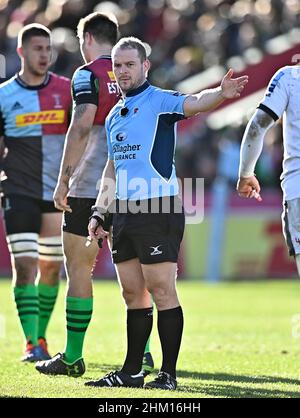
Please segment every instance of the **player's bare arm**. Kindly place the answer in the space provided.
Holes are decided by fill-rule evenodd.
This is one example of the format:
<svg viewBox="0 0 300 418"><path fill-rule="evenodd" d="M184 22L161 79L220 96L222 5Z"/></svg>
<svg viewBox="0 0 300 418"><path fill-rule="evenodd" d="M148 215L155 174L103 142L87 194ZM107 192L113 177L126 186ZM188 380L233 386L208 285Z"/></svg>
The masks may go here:
<svg viewBox="0 0 300 418"><path fill-rule="evenodd" d="M97 106L93 104L80 104L75 107L71 122L66 137L66 141L62 160L58 182L54 194L54 202L57 209L71 212L71 209L67 203L66 198L69 188L69 181L77 166L86 148L90 132L93 126L94 119L97 110Z"/></svg>
<svg viewBox="0 0 300 418"><path fill-rule="evenodd" d="M238 194L242 197L249 198L255 197L257 200L261 200L259 193L260 193L260 186L258 181L254 174L255 166L262 150L264 137L268 129L274 124L274 120L271 116L261 109L257 109L247 126L243 138L241 148L239 174L239 179L237 185Z"/></svg>
<svg viewBox="0 0 300 418"><path fill-rule="evenodd" d="M232 78L233 72L231 68L224 77L222 81L220 86L214 89L210 89L204 90L197 94L191 95L185 100L184 105L184 113L186 117L190 117L195 115L201 112L206 112L214 109L218 106L224 101L228 99L234 99L240 97L243 90L248 81L248 76L244 76L234 79Z"/></svg>
<svg viewBox="0 0 300 418"><path fill-rule="evenodd" d="M114 200L115 194L115 171L114 164L113 160L108 159L102 175L100 188L97 199L95 205L95 210L93 214L104 220L103 213L105 213ZM97 240L108 236L109 232L104 230L101 224L97 218L91 218L88 228L90 238Z"/></svg>

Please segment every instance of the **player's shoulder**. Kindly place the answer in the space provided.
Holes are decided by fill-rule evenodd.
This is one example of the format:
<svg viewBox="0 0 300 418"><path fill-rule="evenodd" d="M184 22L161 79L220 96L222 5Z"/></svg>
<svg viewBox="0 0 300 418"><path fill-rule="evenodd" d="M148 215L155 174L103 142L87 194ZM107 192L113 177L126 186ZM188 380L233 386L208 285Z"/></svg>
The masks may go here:
<svg viewBox="0 0 300 418"><path fill-rule="evenodd" d="M184 96L184 94L174 90L163 89L159 87L150 85L149 94L152 98L163 98Z"/></svg>
<svg viewBox="0 0 300 418"><path fill-rule="evenodd" d="M6 95L10 95L14 93L19 86L17 82L16 81L16 75L14 76L0 84L0 94L5 96Z"/></svg>
<svg viewBox="0 0 300 418"><path fill-rule="evenodd" d="M91 77L93 74L93 72L88 65L88 63L77 68L74 73L72 77L72 83L75 84L78 82L86 81L90 81Z"/></svg>
<svg viewBox="0 0 300 418"><path fill-rule="evenodd" d="M280 82L278 81L284 82L288 81L296 76L297 73L300 73L300 66L290 65L279 68L275 73L274 73L271 79L271 82ZM298 77L299 79L299 74Z"/></svg>
<svg viewBox="0 0 300 418"><path fill-rule="evenodd" d="M112 81L116 81L112 69L112 63L111 59L108 55L107 57L100 57L97 59L78 68L74 73L75 79L79 78L80 79L90 79L94 78L101 79L101 78L105 79L108 77Z"/></svg>
<svg viewBox="0 0 300 418"><path fill-rule="evenodd" d="M67 77L57 74L53 72L50 72L50 74L53 79L53 80L63 83L68 84L70 83L70 79Z"/></svg>

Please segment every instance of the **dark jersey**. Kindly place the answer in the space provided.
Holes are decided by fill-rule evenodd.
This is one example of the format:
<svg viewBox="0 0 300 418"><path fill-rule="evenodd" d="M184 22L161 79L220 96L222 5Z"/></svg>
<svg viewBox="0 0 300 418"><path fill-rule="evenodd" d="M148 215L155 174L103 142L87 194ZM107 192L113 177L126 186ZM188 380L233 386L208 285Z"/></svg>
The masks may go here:
<svg viewBox="0 0 300 418"><path fill-rule="evenodd" d="M0 86L0 135L4 137L4 142L7 149L3 163L3 170L1 178L4 194L11 194L24 195L43 200L52 200L55 186L57 181L64 144L65 135L67 131L71 106L71 97L70 80L49 72L44 82L38 86L28 86L17 75L7 81Z"/></svg>
<svg viewBox="0 0 300 418"><path fill-rule="evenodd" d="M71 178L69 196L81 198L96 198L102 173L107 160L107 146L104 126L106 116L118 100L118 86L115 80L112 68L111 58L108 56L102 56L92 62L79 68L74 74L72 81L73 107L82 104L93 104L98 106L94 121L94 125L91 131L86 150L80 161L79 165Z"/></svg>

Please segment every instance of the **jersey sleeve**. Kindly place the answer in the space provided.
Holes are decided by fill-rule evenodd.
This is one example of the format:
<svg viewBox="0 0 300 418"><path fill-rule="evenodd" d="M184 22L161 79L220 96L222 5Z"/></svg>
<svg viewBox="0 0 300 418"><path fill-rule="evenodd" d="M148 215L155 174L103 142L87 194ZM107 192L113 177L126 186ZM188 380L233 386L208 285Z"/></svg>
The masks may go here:
<svg viewBox="0 0 300 418"><path fill-rule="evenodd" d="M75 105L84 104L93 104L98 106L99 81L91 71L83 68L77 70L74 74L72 81L72 91L73 101Z"/></svg>
<svg viewBox="0 0 300 418"><path fill-rule="evenodd" d="M113 156L112 145L110 135L109 123L109 119L107 118L105 122L105 127L107 143L108 157L109 160L113 160L114 157Z"/></svg>
<svg viewBox="0 0 300 418"><path fill-rule="evenodd" d="M266 90L265 95L262 101L258 107L263 110L271 116L275 121L282 116L288 104L288 97L289 97L287 84L288 74L284 69L279 69L272 78Z"/></svg>
<svg viewBox="0 0 300 418"><path fill-rule="evenodd" d="M188 96L180 93L176 91L162 90L157 90L153 92L153 93L150 99L152 107L156 113L170 115L165 121L169 124L173 124L178 121L185 118L183 106L184 102Z"/></svg>

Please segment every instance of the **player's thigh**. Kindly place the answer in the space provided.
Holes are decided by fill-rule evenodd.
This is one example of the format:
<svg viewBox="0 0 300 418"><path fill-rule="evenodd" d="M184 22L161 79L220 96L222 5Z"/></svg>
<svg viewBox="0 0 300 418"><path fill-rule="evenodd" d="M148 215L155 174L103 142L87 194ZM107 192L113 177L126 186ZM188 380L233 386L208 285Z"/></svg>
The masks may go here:
<svg viewBox="0 0 300 418"><path fill-rule="evenodd" d="M40 278L41 282L50 285L56 285L58 281L61 267L63 261L62 240L61 234L62 212L56 209L52 201L39 201L42 217L39 239L39 260Z"/></svg>
<svg viewBox="0 0 300 418"><path fill-rule="evenodd" d="M89 246L86 246L86 241L88 234L88 228L89 218L91 215L91 206L95 203L95 199L80 198L68 197L68 203L72 210L72 212L65 212L63 220L63 246L67 271L73 275L81 274L79 270L88 268L91 269L94 265L99 248L96 242L92 241ZM76 271L78 268L78 274Z"/></svg>
<svg viewBox="0 0 300 418"><path fill-rule="evenodd" d="M14 280L18 280L18 284L25 284L33 281L36 275L38 259L38 237L41 225L41 213L36 201L30 197L18 195L10 195L2 198L2 205L8 246L12 261L13 272Z"/></svg>
<svg viewBox="0 0 300 418"><path fill-rule="evenodd" d="M42 213L42 220L41 224L40 237L48 237L61 236L62 213L62 212L51 212L49 213Z"/></svg>
<svg viewBox="0 0 300 418"><path fill-rule="evenodd" d="M86 243L86 237L63 231L63 246L66 263L67 268L79 268L83 267L92 268L96 260L97 255L99 251L99 248L97 242L93 240L87 248Z"/></svg>

